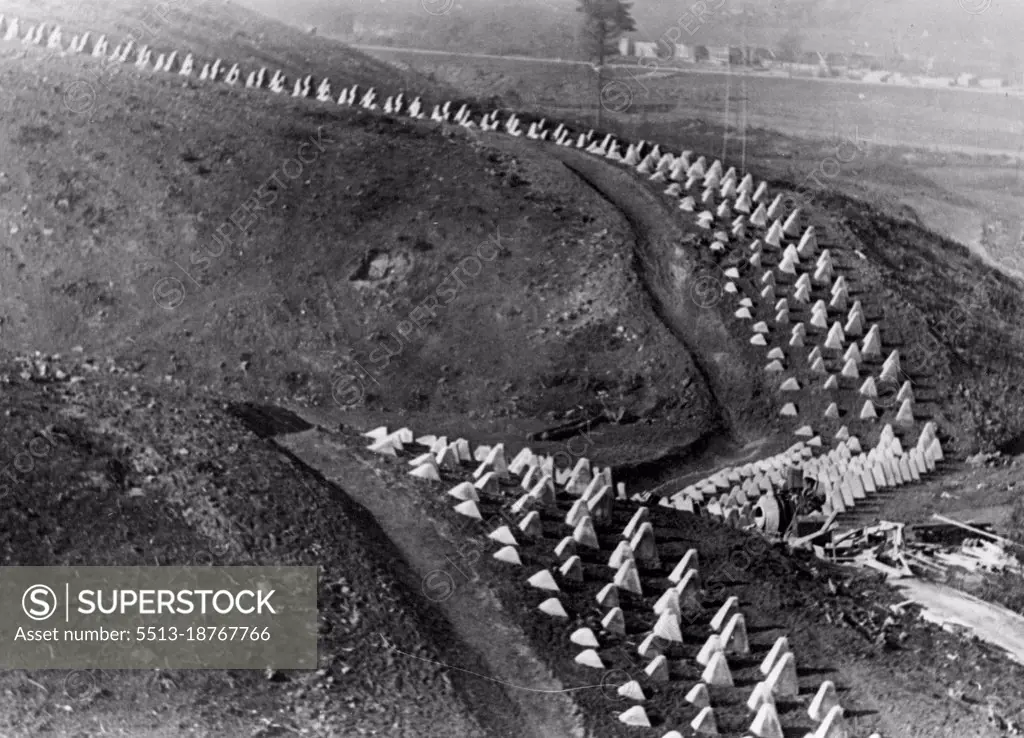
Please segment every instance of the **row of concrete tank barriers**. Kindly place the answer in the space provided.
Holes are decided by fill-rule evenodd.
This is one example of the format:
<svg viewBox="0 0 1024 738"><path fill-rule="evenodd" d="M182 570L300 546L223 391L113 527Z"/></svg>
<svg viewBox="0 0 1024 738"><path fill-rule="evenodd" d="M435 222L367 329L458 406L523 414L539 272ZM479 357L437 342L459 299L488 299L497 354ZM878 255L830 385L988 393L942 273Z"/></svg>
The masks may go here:
<svg viewBox="0 0 1024 738"><path fill-rule="evenodd" d="M472 447L468 440L429 435L416 437L408 427L393 431L380 427L363 434L371 439L369 451L408 463L410 476L441 487L462 478L445 492L454 502L454 511L480 524L494 550L491 557L512 567L522 567L530 552L552 545L558 566L534 571L525 581L539 592L537 609L548 616L569 623L586 616L581 613L570 615L558 594L566 588L578 590L587 570L604 570L605 553L608 578L594 598L605 615L588 627L566 627L567 638L580 649L574 662L597 672L608 672L601 652L626 636L627 611L633 623L644 598L659 594L650 612L641 615L649 624L636 651L646 663L641 673L614 685L617 695L636 703L616 716L627 725L651 729L645 706L652 685L663 687L672 681L673 664L687 659L682 627L694 622L703 605L697 550L690 549L676 562L664 562L659 554L650 509L627 500L622 482L614 493L610 468L596 468L584 456L570 469L556 468L553 456L539 456L526 447L508 462L503 444ZM728 658L749 659L754 651L737 597L731 596L713 614L706 639L692 659L703 668L699 681L686 691L685 699L696 712L689 727L699 735L719 735L713 696L737 690ZM753 716L746 733L757 738L784 738L777 703L788 705L799 700L802 689L789 639L781 635L771 644L758 667L761 678L743 699ZM823 681L815 688L806 712L816 725L806 738L854 738L832 681ZM510 516L485 525L482 505L500 505ZM626 525L617 531L612 518L616 507L636 509ZM599 534L617 541L601 550ZM680 731L670 729L661 738L682 738ZM798 455L814 447L800 444Z"/></svg>

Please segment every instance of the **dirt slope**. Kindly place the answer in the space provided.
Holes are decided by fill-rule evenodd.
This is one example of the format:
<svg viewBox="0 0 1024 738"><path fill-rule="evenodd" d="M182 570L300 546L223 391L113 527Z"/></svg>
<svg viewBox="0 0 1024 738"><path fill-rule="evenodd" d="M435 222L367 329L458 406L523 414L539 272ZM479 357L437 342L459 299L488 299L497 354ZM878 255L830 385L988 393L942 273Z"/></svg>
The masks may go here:
<svg viewBox="0 0 1024 738"><path fill-rule="evenodd" d="M742 736L752 716L743 704L758 676L756 667L778 635L787 634L797 659L801 689L798 699L784 701L780 714L787 735L801 736L813 727L804 710L822 679L834 680L856 736L880 734L913 738L996 738L985 717L989 698L998 703L1001 714L1015 717L1024 707L1015 685L1024 669L1007 661L998 650L979 642L966 642L917 618L913 610L896 612L889 607L905 599L871 574L862 574L807 557L791 557L765 541L683 513L656 507L650 510L662 566L640 568L645 595L642 599L620 590L628 635L622 640L602 630L595 594L611 577L605 560L637 505L618 501L613 524L597 526L602 553L579 547L585 578L581 584L555 574L570 620L562 621L537 613L536 604L551 595L526 585L526 577L543 568L555 573L559 562L552 549L567 529L560 523L572 500L561 501L557 512L545 513L543 539L529 540L517 535L523 567L512 567L489 556L501 546L484 536L501 522L518 491L510 488L483 497L480 506L486 525L455 514L446 490L469 474L468 464L459 472L442 472L442 483L427 483L409 478L407 461L420 451L411 447L394 460L365 451L365 439L348 426L332 431L331 413L301 411L319 429L278 437L277 441L307 463L327 469L340 479L361 480L361 492L386 526L409 526L409 510L415 510L416 528L445 532L447 561L423 561L424 587L458 608L473 611L480 583L498 594L505 615L515 618L562 685L582 707L586 727L599 737L633 735L636 731L615 719L630 703L614 691L630 678L641 681L654 733L683 728L698 712L682 698L701 674L693 660L708 632L708 620L728 595L739 597L754 651L749 658L730 657L736 689L714 689L715 714L723 734ZM651 609L669 568L691 546L699 551L703 613L683 623L684 643L665 652L671 662L669 683L654 683L641 673L647 661L636 654L636 647L653 624ZM572 663L579 648L569 643L569 633L584 625L601 634L599 653L607 668L601 673ZM410 536L409 547L417 547L426 539ZM437 557L437 547L422 555Z"/></svg>
<svg viewBox="0 0 1024 738"><path fill-rule="evenodd" d="M78 358L59 362L44 361L50 380L22 380L22 371L39 377L36 363L3 364L4 421L0 518L0 563L6 566L85 565L320 565L320 672L284 672L271 679L255 671L6 671L0 674L0 733L6 736L72 735L264 737L288 734L323 736L344 734L513 736L519 721L515 709L503 704L483 681L429 662L441 662L483 673L487 667L453 635L447 620L420 594L418 579L366 510L314 474L302 472L268 442L251 434L217 401L198 396L183 384L154 384L115 365ZM380 644L378 634L386 629L394 646L430 661L397 658ZM84 382L52 381L57 367Z"/></svg>

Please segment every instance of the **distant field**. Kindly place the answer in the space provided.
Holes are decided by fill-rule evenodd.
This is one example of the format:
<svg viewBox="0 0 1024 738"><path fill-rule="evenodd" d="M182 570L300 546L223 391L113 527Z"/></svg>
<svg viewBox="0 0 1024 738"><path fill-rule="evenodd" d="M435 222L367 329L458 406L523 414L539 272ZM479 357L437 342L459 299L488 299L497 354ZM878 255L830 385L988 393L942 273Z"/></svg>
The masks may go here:
<svg viewBox="0 0 1024 738"><path fill-rule="evenodd" d="M894 87L835 81L715 73L671 72L617 67L606 71L606 114L625 122L640 119L657 123L681 116L741 128L745 114L747 126L776 130L793 135L811 137L854 135L883 144L931 147L941 150L957 149L975 153L1002 153L1019 156L1024 142L1024 98L993 92ZM593 70L587 65L511 59L467 58L445 53L425 54L391 50L370 52L376 57L403 62L473 94L507 96L524 104L568 112L593 107L597 87Z"/></svg>

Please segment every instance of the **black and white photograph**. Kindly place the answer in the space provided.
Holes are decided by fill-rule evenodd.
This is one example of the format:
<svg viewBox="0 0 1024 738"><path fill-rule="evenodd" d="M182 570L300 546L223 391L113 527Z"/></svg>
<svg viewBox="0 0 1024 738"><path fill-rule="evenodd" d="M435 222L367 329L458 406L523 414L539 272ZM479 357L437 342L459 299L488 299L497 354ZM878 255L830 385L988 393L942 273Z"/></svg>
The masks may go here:
<svg viewBox="0 0 1024 738"><path fill-rule="evenodd" d="M1024 738L1024 1L1007 0L0 0L0 738Z"/></svg>

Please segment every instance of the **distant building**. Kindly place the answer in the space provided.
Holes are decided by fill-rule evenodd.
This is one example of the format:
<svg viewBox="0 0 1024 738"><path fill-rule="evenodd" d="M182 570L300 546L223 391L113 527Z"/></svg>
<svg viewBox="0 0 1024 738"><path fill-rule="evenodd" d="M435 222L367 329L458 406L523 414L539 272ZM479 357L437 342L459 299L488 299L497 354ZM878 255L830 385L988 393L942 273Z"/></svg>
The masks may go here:
<svg viewBox="0 0 1024 738"><path fill-rule="evenodd" d="M797 56L796 61L798 64L817 67L825 65L825 57L820 53L816 51L806 51Z"/></svg>
<svg viewBox="0 0 1024 738"><path fill-rule="evenodd" d="M947 76L923 76L918 78L920 85L926 87L949 87L953 85L955 81L953 77Z"/></svg>
<svg viewBox="0 0 1024 738"><path fill-rule="evenodd" d="M1002 78L982 78L977 81L978 86L985 89L994 89L1006 86Z"/></svg>
<svg viewBox="0 0 1024 738"><path fill-rule="evenodd" d="M718 65L727 65L730 60L730 46L707 46L708 60L710 63Z"/></svg>
<svg viewBox="0 0 1024 738"><path fill-rule="evenodd" d="M634 42L634 53L633 55L639 58L650 58L655 59L659 58L658 54L657 43L655 42Z"/></svg>
<svg viewBox="0 0 1024 738"><path fill-rule="evenodd" d="M850 65L850 61L845 54L832 52L826 55L825 62L828 68L834 72L841 72L846 70Z"/></svg>
<svg viewBox="0 0 1024 738"><path fill-rule="evenodd" d="M851 53L848 58L850 67L866 69L879 70L882 64L881 58L875 55L860 53Z"/></svg>
<svg viewBox="0 0 1024 738"><path fill-rule="evenodd" d="M631 39L625 37L619 38L618 47L618 51L619 55L625 57L632 56L632 43Z"/></svg>
<svg viewBox="0 0 1024 738"><path fill-rule="evenodd" d="M775 59L775 55L770 49L763 47L748 47L745 49L746 55L746 64L750 66L761 67L766 67L771 65Z"/></svg>
<svg viewBox="0 0 1024 738"><path fill-rule="evenodd" d="M977 82L977 78L974 74L968 73L960 73L955 79L955 86L967 87L972 86L976 86Z"/></svg>
<svg viewBox="0 0 1024 738"><path fill-rule="evenodd" d="M695 61L695 47L684 44L675 44L675 58L679 60L691 62Z"/></svg>

